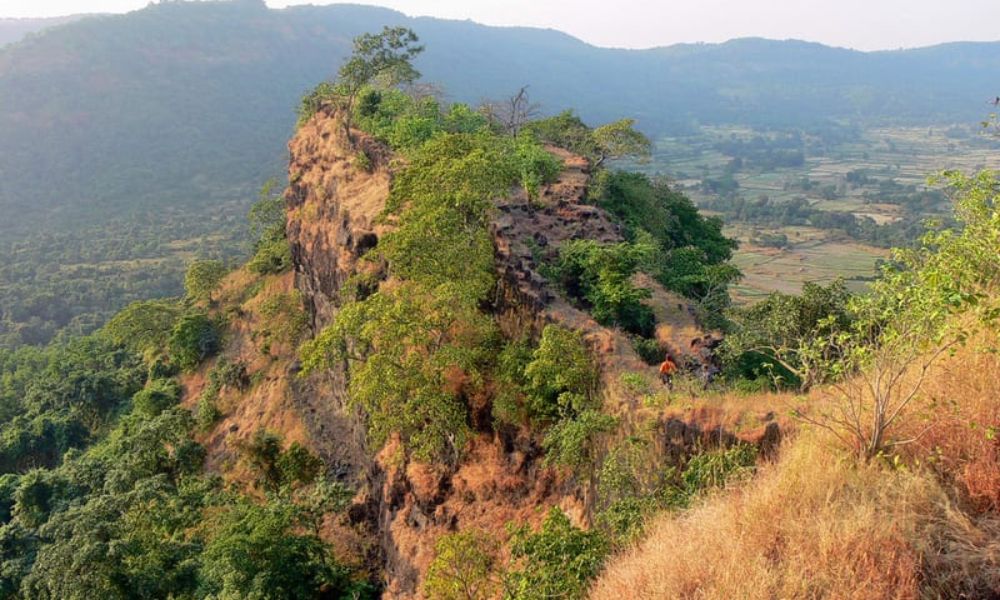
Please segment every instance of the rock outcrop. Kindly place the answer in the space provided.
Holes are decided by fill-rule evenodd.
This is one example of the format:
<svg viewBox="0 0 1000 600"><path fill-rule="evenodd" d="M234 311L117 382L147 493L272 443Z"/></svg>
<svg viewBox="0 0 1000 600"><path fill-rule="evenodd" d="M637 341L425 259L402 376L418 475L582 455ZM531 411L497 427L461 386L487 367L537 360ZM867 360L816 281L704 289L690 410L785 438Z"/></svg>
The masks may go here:
<svg viewBox="0 0 1000 600"><path fill-rule="evenodd" d="M431 466L407 461L393 439L383 449L366 449L361 417L347 409L345 365L334 365L306 389L317 395L308 406L322 406L307 423L310 437L323 439L319 446L346 446L349 450L333 454L356 462L344 471L356 474L361 491L349 513L356 527L364 528L376 542L373 558L384 572L387 598L420 597L421 579L433 557L435 541L448 532L473 527L503 536L507 522L537 524L550 506L560 506L573 520L585 525L589 512L589 486L542 465L542 453L537 435L513 427L492 431L488 399L468 398L474 435L461 462L453 466ZM386 266L368 256L392 225L381 217L388 198L395 165L388 150L361 132L355 132L355 150L346 145L342 128L334 114L322 111L302 127L290 144L287 233L292 248L295 287L304 295L315 333L329 323L342 303L344 289L363 275L369 286L383 278ZM643 407L620 392L620 375L627 371L652 373L652 369L638 358L625 333L600 326L585 312L569 304L540 273L542 263L555 257L559 245L568 240L586 238L609 244L623 241L622 231L606 212L585 202L589 176L587 160L555 147L548 149L565 163L561 176L532 199L521 191L498 201L491 229L494 240L498 282L491 308L502 331L511 336L540 332L546 323L560 323L583 332L599 363L606 411L626 417L623 422L639 421ZM679 345L701 334L681 299L648 280L658 316L673 327L657 333ZM704 436L696 424L661 420L663 452L681 452ZM334 427L326 420L351 419L353 427ZM356 167L358 152L366 154L365 168ZM737 439L727 433L724 444ZM342 435L346 439L330 440L330 435Z"/></svg>

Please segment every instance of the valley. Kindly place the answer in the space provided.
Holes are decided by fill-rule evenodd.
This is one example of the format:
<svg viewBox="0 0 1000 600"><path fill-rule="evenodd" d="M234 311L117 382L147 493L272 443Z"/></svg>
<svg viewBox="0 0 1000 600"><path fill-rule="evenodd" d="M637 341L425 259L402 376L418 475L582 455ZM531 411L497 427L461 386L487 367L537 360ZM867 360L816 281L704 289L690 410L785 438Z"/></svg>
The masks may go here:
<svg viewBox="0 0 1000 600"><path fill-rule="evenodd" d="M807 280L827 283L843 277L853 291L862 291L874 276L878 264L889 257L888 246L912 244L922 232L925 219L946 219L952 207L944 186L928 180L948 169L970 172L987 168L1000 168L1000 141L976 124L942 126L884 126L863 128L849 125L813 130L772 130L730 126L704 126L697 135L660 137L647 164L631 163L628 167L672 179L674 187L692 198L708 214L716 214L726 222L726 233L741 242L733 260L745 276L733 289L735 299L742 303L758 300L770 292L796 293ZM825 218L829 215L854 215L856 222ZM765 202L776 206L762 213L753 209Z"/></svg>

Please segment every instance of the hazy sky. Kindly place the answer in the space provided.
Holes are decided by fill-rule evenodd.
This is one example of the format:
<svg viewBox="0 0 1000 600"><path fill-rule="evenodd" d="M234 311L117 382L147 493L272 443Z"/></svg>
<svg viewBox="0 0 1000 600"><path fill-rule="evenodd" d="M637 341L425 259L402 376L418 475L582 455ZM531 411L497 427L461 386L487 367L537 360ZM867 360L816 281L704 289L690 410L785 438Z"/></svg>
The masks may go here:
<svg viewBox="0 0 1000 600"><path fill-rule="evenodd" d="M640 48L682 42L727 40L735 37L756 36L780 39L796 38L861 49L879 49L922 46L951 40L1000 40L1000 0L579 0L361 0L357 3L385 5L408 14L472 20L492 25L519 25L556 28L596 45ZM52 16L86 12L124 12L145 6L149 0L0 0L0 17ZM266 0L272 8L305 3L301 0ZM312 0L313 4L328 4L332 1Z"/></svg>

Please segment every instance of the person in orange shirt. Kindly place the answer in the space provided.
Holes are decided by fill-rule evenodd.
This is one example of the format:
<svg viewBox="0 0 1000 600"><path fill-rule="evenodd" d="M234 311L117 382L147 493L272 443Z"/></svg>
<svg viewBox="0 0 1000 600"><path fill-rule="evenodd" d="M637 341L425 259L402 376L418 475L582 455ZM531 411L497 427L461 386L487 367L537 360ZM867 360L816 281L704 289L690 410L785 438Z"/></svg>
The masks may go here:
<svg viewBox="0 0 1000 600"><path fill-rule="evenodd" d="M659 367L659 374L662 382L667 386L669 390L672 390L672 379L677 369L676 363L672 359L669 352Z"/></svg>

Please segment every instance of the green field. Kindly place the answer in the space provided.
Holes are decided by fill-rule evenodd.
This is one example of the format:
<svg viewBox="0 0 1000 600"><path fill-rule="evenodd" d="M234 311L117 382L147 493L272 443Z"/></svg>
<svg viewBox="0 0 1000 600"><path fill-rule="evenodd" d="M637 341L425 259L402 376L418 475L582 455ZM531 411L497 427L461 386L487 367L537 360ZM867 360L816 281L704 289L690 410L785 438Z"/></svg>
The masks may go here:
<svg viewBox="0 0 1000 600"><path fill-rule="evenodd" d="M750 200L765 198L775 204L805 199L811 209L840 212L869 218L879 225L892 224L918 209L889 197L895 189L914 194L935 189L927 178L948 168L972 172L984 168L1000 169L1000 142L985 135L974 125L965 126L872 128L839 136L804 132L764 132L743 128L705 127L696 135L657 139L651 162L638 167L650 174L670 177L676 186L701 206L725 207L727 198ZM862 242L836 230L820 230L806 223L790 225L779 222L745 221L723 211L728 233L741 242L734 260L746 276L734 290L734 297L741 302L753 301L772 291L797 292L804 281L830 281L843 276L853 289L862 290L875 272L876 261L888 255L887 249ZM790 135L799 136L803 159L799 166L762 166L752 163L733 169L734 155L721 146L728 142L758 139L771 140ZM708 188L705 182L731 176L739 187L728 196ZM947 200L918 208L922 217L948 214ZM757 244L762 235L785 234L787 243L779 247ZM855 178L860 174L869 180L860 184ZM786 148L795 149L797 143L789 143Z"/></svg>

